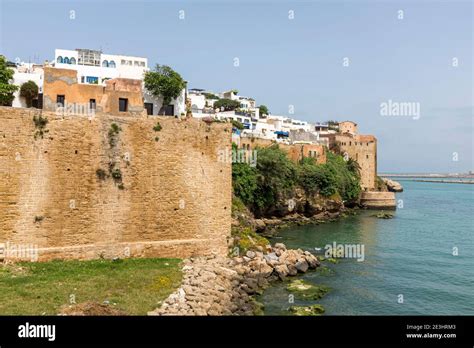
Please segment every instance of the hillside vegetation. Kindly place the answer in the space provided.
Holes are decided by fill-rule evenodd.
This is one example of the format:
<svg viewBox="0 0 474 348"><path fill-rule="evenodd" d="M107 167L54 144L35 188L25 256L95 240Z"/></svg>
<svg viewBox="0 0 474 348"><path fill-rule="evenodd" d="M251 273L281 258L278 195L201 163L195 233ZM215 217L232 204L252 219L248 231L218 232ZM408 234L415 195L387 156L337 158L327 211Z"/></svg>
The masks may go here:
<svg viewBox="0 0 474 348"><path fill-rule="evenodd" d="M233 191L235 196L239 198L254 214L258 215L274 206L282 196L289 196L297 189L303 189L307 195L318 195L324 198L338 196L346 203L351 203L358 199L360 192L360 177L358 163L352 160L345 161L342 156L328 151L326 164L317 164L313 158L305 158L299 163L295 163L288 158L287 154L276 145L266 148L257 148L257 163L255 167L245 163L234 163L232 167Z"/></svg>

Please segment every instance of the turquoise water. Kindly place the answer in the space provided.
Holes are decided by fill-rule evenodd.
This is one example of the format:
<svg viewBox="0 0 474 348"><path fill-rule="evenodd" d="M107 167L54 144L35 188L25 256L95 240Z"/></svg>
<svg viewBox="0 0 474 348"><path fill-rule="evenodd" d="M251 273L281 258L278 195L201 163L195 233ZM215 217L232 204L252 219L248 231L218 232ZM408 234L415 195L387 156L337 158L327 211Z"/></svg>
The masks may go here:
<svg viewBox="0 0 474 348"><path fill-rule="evenodd" d="M295 300L295 305L319 303L325 307L327 315L468 315L474 315L474 187L469 185L411 182L405 180L403 184L405 191L397 194L397 200L403 201L403 207L396 210L394 219L385 220L373 217L374 211L362 211L356 216L351 216L335 222L316 225L294 227L283 230L271 242L283 242L290 248L300 248L318 253L314 248L323 248L319 253L323 253L326 244L360 244L364 246L365 261L359 262L355 259L342 258L338 264L324 263L330 270L329 274L315 271L300 276L313 283L327 285L332 288L330 293L317 302L303 302ZM288 314L287 310L290 305L285 283L279 283L266 290L261 299L267 315ZM458 256L453 256L453 247L458 248ZM399 295L403 295L403 303L399 303Z"/></svg>

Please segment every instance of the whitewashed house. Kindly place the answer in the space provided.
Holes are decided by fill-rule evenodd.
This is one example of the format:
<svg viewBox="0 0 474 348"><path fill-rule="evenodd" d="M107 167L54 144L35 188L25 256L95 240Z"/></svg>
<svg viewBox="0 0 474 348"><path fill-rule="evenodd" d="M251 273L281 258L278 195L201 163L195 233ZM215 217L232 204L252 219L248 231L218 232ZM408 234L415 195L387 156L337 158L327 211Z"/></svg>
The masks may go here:
<svg viewBox="0 0 474 348"><path fill-rule="evenodd" d="M54 67L64 69L72 69L77 71L77 77L78 83L105 85L106 80L116 78L124 78L141 80L143 81L145 73L150 70L148 66L148 59L143 57L106 54L99 50L83 49L68 50L64 49L55 49ZM156 98L143 87L144 105L148 115L153 115L164 114L177 116L186 113L186 89L183 89L179 97L172 101L169 105L164 108L162 98Z"/></svg>
<svg viewBox="0 0 474 348"><path fill-rule="evenodd" d="M43 80L44 74L43 65L22 62L16 65L16 67L12 68L14 71L13 84L21 87L22 84L26 82L31 81L35 82L38 86L39 98L33 101L33 107L41 107L41 103L43 90ZM14 94L14 99L12 103L12 107L27 107L26 102L24 98L20 97L20 88Z"/></svg>

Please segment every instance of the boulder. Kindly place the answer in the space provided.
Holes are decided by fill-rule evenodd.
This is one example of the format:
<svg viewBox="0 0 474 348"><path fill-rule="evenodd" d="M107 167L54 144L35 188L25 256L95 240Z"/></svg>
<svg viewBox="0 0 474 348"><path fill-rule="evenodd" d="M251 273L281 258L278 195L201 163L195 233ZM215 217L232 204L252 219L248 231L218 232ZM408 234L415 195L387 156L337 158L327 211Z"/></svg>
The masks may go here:
<svg viewBox="0 0 474 348"><path fill-rule="evenodd" d="M261 232L265 230L266 228L266 224L263 220L259 219L254 219L254 222L255 228L257 232Z"/></svg>
<svg viewBox="0 0 474 348"><path fill-rule="evenodd" d="M306 251L304 256L308 264L309 268L311 268L313 269L319 266L320 264L320 263L316 256L315 256L308 252L307 253Z"/></svg>
<svg viewBox="0 0 474 348"><path fill-rule="evenodd" d="M248 252L247 250L246 256L250 259L251 259L255 258L256 254L254 251L249 250Z"/></svg>
<svg viewBox="0 0 474 348"><path fill-rule="evenodd" d="M401 184L393 180L386 178L382 178L383 182L386 184L387 188L390 192L403 192L403 188Z"/></svg>
<svg viewBox="0 0 474 348"><path fill-rule="evenodd" d="M274 245L274 249L279 249L283 251L286 251L287 249L285 245L286 244L281 243L277 243Z"/></svg>
<svg viewBox="0 0 474 348"><path fill-rule="evenodd" d="M264 255L264 259L268 262L273 261L279 261L279 257L277 256L275 252L271 252L271 253Z"/></svg>
<svg viewBox="0 0 474 348"><path fill-rule="evenodd" d="M295 265L299 257L299 255L297 251L293 250L288 250L283 252L282 252L279 258L280 262L282 262L286 264L287 266L290 265Z"/></svg>
<svg viewBox="0 0 474 348"><path fill-rule="evenodd" d="M295 265L296 268L298 272L304 273L308 270L309 266L306 260L304 259L300 259Z"/></svg>
<svg viewBox="0 0 474 348"><path fill-rule="evenodd" d="M279 278L283 280L289 273L289 270L286 264L279 264L281 265L277 265L274 270L276 274L277 274Z"/></svg>
<svg viewBox="0 0 474 348"><path fill-rule="evenodd" d="M297 275L298 271L295 265L293 264L287 264L288 270L289 270L288 275L293 276Z"/></svg>

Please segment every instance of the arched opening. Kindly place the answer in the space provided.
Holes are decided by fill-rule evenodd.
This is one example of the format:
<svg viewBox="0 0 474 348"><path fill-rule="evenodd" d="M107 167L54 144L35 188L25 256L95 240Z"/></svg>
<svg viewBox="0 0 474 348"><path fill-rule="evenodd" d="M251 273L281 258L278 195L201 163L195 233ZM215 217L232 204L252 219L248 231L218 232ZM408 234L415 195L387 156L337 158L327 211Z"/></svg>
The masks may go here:
<svg viewBox="0 0 474 348"><path fill-rule="evenodd" d="M58 56L57 59L57 63L63 63L63 59L62 56Z"/></svg>
<svg viewBox="0 0 474 348"><path fill-rule="evenodd" d="M102 67L109 67L109 64L107 60L104 60L102 63Z"/></svg>
<svg viewBox="0 0 474 348"><path fill-rule="evenodd" d="M65 57L63 60L63 63L66 64L70 64L69 58Z"/></svg>
<svg viewBox="0 0 474 348"><path fill-rule="evenodd" d="M70 60L70 64L76 64L76 60L73 56Z"/></svg>
<svg viewBox="0 0 474 348"><path fill-rule="evenodd" d="M108 67L115 68L116 66L115 62L114 62L112 59L109 63Z"/></svg>

